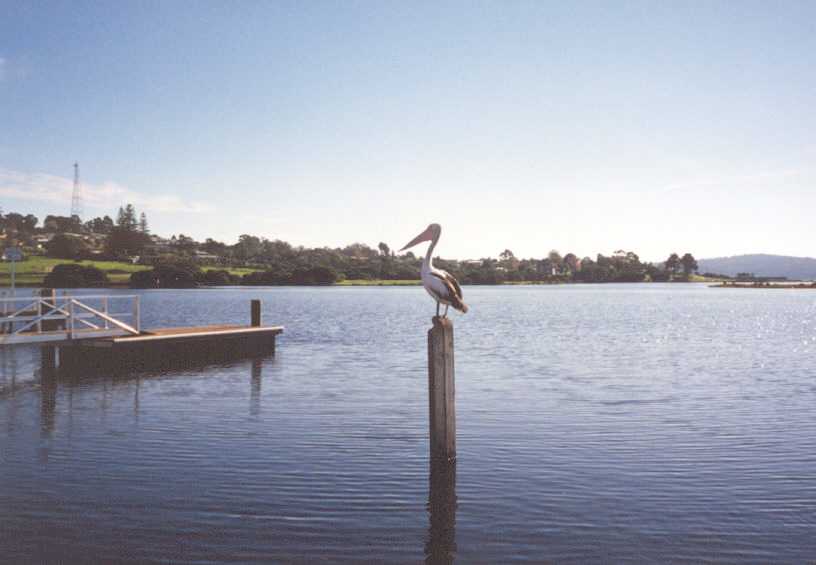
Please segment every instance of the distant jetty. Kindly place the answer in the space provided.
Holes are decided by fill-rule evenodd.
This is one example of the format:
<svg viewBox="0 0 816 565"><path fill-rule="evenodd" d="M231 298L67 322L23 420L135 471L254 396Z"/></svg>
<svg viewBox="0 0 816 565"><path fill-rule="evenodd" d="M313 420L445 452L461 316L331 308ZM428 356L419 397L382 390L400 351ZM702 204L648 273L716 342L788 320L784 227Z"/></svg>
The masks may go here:
<svg viewBox="0 0 816 565"><path fill-rule="evenodd" d="M737 281L724 281L714 285L709 285L713 288L742 288L765 289L807 289L816 290L816 282L803 282L799 281L783 282L771 282L755 281L751 282Z"/></svg>

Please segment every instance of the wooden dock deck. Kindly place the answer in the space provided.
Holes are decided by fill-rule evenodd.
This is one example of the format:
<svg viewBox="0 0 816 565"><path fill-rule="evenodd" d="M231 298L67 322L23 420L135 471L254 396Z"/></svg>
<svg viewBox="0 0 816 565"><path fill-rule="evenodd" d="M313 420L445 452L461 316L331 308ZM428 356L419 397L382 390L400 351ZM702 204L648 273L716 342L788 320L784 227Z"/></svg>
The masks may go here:
<svg viewBox="0 0 816 565"><path fill-rule="evenodd" d="M285 330L282 326L254 326L217 325L199 327L167 328L144 331L137 335L115 336L83 340L59 347L57 364L61 372L80 373L118 372L172 368L186 368L236 359L274 355L276 348L276 337Z"/></svg>
<svg viewBox="0 0 816 565"><path fill-rule="evenodd" d="M114 336L85 341L79 344L84 347L105 348L127 347L137 344L155 343L172 343L177 344L181 342L225 340L255 336L275 336L283 332L283 326L262 326L258 327L233 325L209 325L211 326L166 328L142 331L139 335Z"/></svg>
<svg viewBox="0 0 816 565"><path fill-rule="evenodd" d="M150 369L167 366L188 366L239 357L258 357L275 353L276 337L285 329L281 326L262 326L261 321L261 301L251 300L250 326L230 324L152 329L144 330L141 325L139 296L57 296L53 293L49 296L22 297L5 300L0 318L0 346L32 344L42 346L43 371L70 370L80 372ZM121 301L129 301L130 308L122 312ZM114 301L119 303L115 311L111 308Z"/></svg>

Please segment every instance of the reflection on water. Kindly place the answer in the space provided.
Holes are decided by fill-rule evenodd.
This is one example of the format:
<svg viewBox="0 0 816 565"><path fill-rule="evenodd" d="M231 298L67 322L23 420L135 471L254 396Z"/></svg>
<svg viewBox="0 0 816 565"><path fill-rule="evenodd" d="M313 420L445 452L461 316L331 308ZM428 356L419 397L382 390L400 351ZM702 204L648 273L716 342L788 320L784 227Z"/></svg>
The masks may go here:
<svg viewBox="0 0 816 565"><path fill-rule="evenodd" d="M53 374L43 374L41 378L40 397L41 395L40 412L40 423L43 436L50 437L54 430L55 424L57 396L57 376Z"/></svg>
<svg viewBox="0 0 816 565"><path fill-rule="evenodd" d="M58 390L62 389L66 406L61 410L65 418L70 424L73 418L73 392L78 388L84 391L91 384L98 393L98 407L101 414L107 417L113 403L113 389L119 390L124 385L128 385L132 392L132 414L134 423L138 421L140 413L140 395L142 379L155 378L173 378L176 371L169 369L160 373L119 371L113 376L90 375L85 376L43 369L38 372L36 376L26 381L30 389L34 379L39 380L39 406L41 438L45 440L52 438L56 427ZM273 360L273 355L255 357L251 359L249 372L250 392L249 415L256 416L260 413L261 401L261 387L264 363ZM40 462L47 462L49 449L47 443L42 446L40 453ZM10 396L15 392L14 381L12 372L12 384L5 393ZM13 426L16 413L11 413L8 425ZM208 366L202 363L198 370L207 370ZM189 378L188 374L184 373L182 378ZM190 365L186 363L189 370Z"/></svg>
<svg viewBox="0 0 816 565"><path fill-rule="evenodd" d="M816 552L816 294L714 289L692 285L606 285L594 286L466 289L471 311L456 322L458 462L454 468L429 469L426 335L429 313L423 289L271 289L143 292L142 301L145 327L247 322L247 299L262 296L265 320L288 326L275 356L145 373L48 377L39 373L39 352L29 349L0 349L0 562L225 562L490 562L551 560L558 563L804 563Z"/></svg>
<svg viewBox="0 0 816 565"><path fill-rule="evenodd" d="M440 461L432 458L430 466L428 507L429 525L425 549L426 563L433 564L446 564L453 563L456 555L456 545L455 534L457 501L456 492L456 462Z"/></svg>
<svg viewBox="0 0 816 565"><path fill-rule="evenodd" d="M250 415L255 416L260 415L262 371L263 363L263 358L257 357L251 361L251 385L250 408Z"/></svg>
<svg viewBox="0 0 816 565"><path fill-rule="evenodd" d="M120 371L114 376L62 374L58 372L45 370L38 372L36 376L26 381L30 387L35 379L39 381L40 415L40 427L44 438L50 437L55 430L57 410L57 394L60 389L64 391L67 405L63 411L65 417L70 421L72 416L73 391L78 388L84 391L91 385L99 392L98 405L101 414L106 414L113 404L112 395L114 389L120 389L124 385L128 385L132 390L132 413L134 421L138 420L140 412L140 398L141 384L144 379L163 378L189 378L189 362L187 371L178 371L170 369L158 373L141 371L135 372ZM264 364L274 361L274 355L255 356L249 362L249 388L250 392L249 415L256 416L260 413L262 400L261 394ZM215 367L202 364L198 369L203 371L211 370ZM11 396L16 388L9 386L6 394Z"/></svg>
<svg viewBox="0 0 816 565"><path fill-rule="evenodd" d="M425 562L431 564L449 564L454 562L456 555L455 529L457 500L456 493L456 462L432 459L430 463L427 510L429 519L427 537L424 547ZM88 385L89 378L73 375L60 377L55 371L43 371L40 376L40 420L41 436L43 440L51 439L55 430L57 410L57 392L62 387L67 405L62 412L70 423L72 416L73 390L82 389ZM142 380L150 377L173 378L172 372L166 372L160 375L152 375L148 373L118 373L115 378L95 376L91 378L99 395L98 405L102 413L106 414L113 404L111 397L112 387L120 387L124 384L131 384L134 422L139 420L139 401ZM255 357L249 361L249 387L250 393L249 416L258 416L261 411L261 392L264 362L271 361L271 357ZM40 448L40 463L48 464L49 447L47 443Z"/></svg>
<svg viewBox="0 0 816 565"><path fill-rule="evenodd" d="M16 392L17 382L20 372L21 358L25 350L15 347L4 347L0 346L0 397L5 394L12 395ZM32 352L29 349L29 356Z"/></svg>

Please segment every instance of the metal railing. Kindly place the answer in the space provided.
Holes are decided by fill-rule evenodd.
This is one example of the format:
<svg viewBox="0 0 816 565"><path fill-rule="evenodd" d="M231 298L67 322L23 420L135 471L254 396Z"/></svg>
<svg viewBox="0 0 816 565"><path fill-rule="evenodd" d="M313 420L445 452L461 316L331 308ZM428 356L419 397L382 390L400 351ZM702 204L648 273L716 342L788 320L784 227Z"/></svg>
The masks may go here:
<svg viewBox="0 0 816 565"><path fill-rule="evenodd" d="M53 294L49 296L37 296L6 298L0 298L0 344L27 343L71 340L120 335L138 335L140 331L140 301L137 295L101 295L59 296Z"/></svg>

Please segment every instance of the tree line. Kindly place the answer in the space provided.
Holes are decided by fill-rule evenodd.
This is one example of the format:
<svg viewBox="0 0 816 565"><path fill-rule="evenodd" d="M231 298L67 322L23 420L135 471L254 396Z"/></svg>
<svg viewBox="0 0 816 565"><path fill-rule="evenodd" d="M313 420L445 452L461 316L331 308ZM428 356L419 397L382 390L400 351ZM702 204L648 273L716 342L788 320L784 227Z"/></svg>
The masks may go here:
<svg viewBox="0 0 816 565"><path fill-rule="evenodd" d="M416 280L422 259L411 252L397 254L383 241L374 248L360 242L336 248L295 246L285 241L244 234L232 245L208 237L202 243L181 233L166 239L151 235L146 215L128 204L119 209L115 220L108 216L98 217L83 223L77 218L48 216L41 228L37 228L37 217L0 213L0 226L6 233L15 232L21 241L38 233L53 233L46 246L46 255L67 259L97 258L102 259L134 260L154 268L132 275L133 286L190 286L198 284L330 284L344 279L365 280ZM553 249L541 258L519 258L508 248L497 256L470 260L435 259L436 265L452 273L462 284L500 284L510 282L556 283L563 282L585 282L590 283L688 280L699 268L691 252L681 256L674 252L662 263L643 262L634 251L617 250L614 254L580 258L573 253L562 254ZM244 268L253 270L239 278L228 270ZM92 234L97 241L95 250L87 239Z"/></svg>

